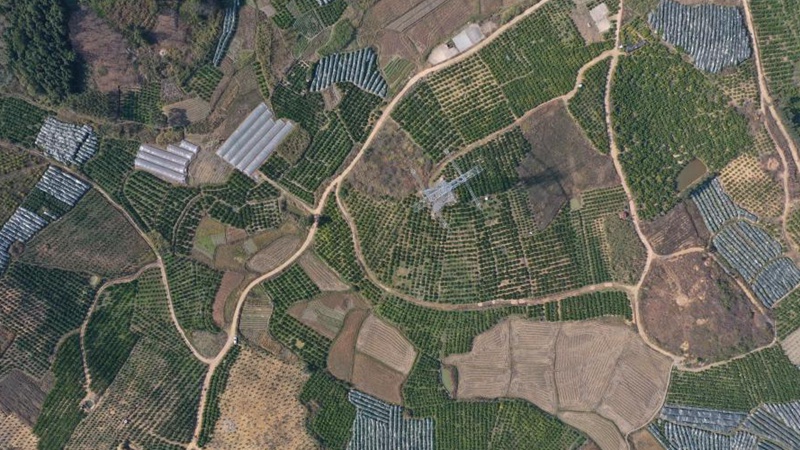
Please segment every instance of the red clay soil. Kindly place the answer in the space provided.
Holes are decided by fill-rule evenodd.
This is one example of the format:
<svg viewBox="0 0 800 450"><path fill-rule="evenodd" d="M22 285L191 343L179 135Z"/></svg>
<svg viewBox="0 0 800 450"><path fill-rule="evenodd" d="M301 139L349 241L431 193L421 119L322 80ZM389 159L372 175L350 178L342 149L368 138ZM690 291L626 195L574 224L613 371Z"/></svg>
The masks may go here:
<svg viewBox="0 0 800 450"><path fill-rule="evenodd" d="M229 297L245 279L245 275L238 272L229 271L224 274L215 297L212 309L212 317L216 325L224 329L225 323L225 306L226 302Z"/></svg>
<svg viewBox="0 0 800 450"><path fill-rule="evenodd" d="M345 381L351 381L355 356L355 346L360 329L363 322L370 313L365 310L354 310L349 312L345 318L344 324L341 330L331 346L328 356L327 365L329 371L336 377Z"/></svg>

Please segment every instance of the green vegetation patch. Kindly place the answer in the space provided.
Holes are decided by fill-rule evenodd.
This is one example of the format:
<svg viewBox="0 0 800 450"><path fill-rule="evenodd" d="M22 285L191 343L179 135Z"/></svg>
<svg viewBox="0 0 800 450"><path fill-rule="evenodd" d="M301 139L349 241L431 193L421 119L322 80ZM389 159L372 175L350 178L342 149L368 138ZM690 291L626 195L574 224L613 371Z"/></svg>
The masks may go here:
<svg viewBox="0 0 800 450"><path fill-rule="evenodd" d="M780 302L773 310L774 311L777 334L779 338L784 339L790 334L800 327L800 290L795 290Z"/></svg>
<svg viewBox="0 0 800 450"><path fill-rule="evenodd" d="M331 35L325 45L318 49L317 52L320 56L327 56L341 51L346 48L349 43L354 39L356 31L351 22L347 18L337 21L331 32Z"/></svg>
<svg viewBox="0 0 800 450"><path fill-rule="evenodd" d="M299 266L293 265L278 277L265 282L261 284L272 300L274 307L269 323L270 332L279 342L299 355L313 368L322 368L326 366L327 356L331 343L329 339L321 335L288 314L288 310L291 305L299 301L311 299L320 293L319 289Z"/></svg>
<svg viewBox="0 0 800 450"><path fill-rule="evenodd" d="M304 386L299 399L313 411L308 423L308 428L321 442L327 448L344 450L347 446L351 436L351 431L356 415L356 408L348 401L347 396L349 390L346 385L322 370L314 371Z"/></svg>
<svg viewBox="0 0 800 450"><path fill-rule="evenodd" d="M412 89L397 105L391 115L411 136L415 141L433 161L439 161L447 154L464 145L462 138L448 118L444 115L441 106L427 82L421 81L415 85Z"/></svg>
<svg viewBox="0 0 800 450"><path fill-rule="evenodd" d="M87 325L85 339L86 355L89 372L91 376L91 389L101 396L114 380L141 336L134 333L131 328L138 286L138 281L133 282L115 285L107 289L100 298Z"/></svg>
<svg viewBox="0 0 800 450"><path fill-rule="evenodd" d="M211 100L213 94L223 77L223 72L211 65L207 64L200 67L191 77L186 83L189 90L197 94L203 99L207 101Z"/></svg>
<svg viewBox="0 0 800 450"><path fill-rule="evenodd" d="M36 137L49 112L22 100L11 97L0 97L0 138L33 149Z"/></svg>
<svg viewBox="0 0 800 450"><path fill-rule="evenodd" d="M161 109L161 85L157 82L153 82L143 86L141 89L130 90L122 93L120 117L124 120L134 121L153 126L161 126L166 124L166 119Z"/></svg>
<svg viewBox="0 0 800 450"><path fill-rule="evenodd" d="M74 333L64 341L56 354L53 370L55 385L46 398L42 406L42 410L37 420L33 430L39 439L39 448L46 449L64 448L73 432L85 415L80 406L81 400L85 397L86 393L83 388L85 382L79 335Z"/></svg>
<svg viewBox="0 0 800 450"><path fill-rule="evenodd" d="M88 276L61 270L43 268L18 262L10 265L0 282L0 302L3 312L0 316L0 326L13 332L16 337L0 359L0 377L15 367L37 378L43 376L50 366L49 358L55 353L57 343L62 336L80 326L94 298L95 293Z"/></svg>
<svg viewBox="0 0 800 450"><path fill-rule="evenodd" d="M8 24L5 28L5 38L9 64L19 79L29 92L46 96L49 100L57 102L65 98L73 89L76 83L77 59L69 38L67 2L60 0L14 0L9 2L4 2L4 17Z"/></svg>
<svg viewBox="0 0 800 450"><path fill-rule="evenodd" d="M753 139L748 132L746 119L727 104L726 96L711 80L681 58L679 54L658 43L651 43L632 54L621 59L615 75L612 92L614 106L613 123L621 152L620 159L639 209L639 214L644 218L651 218L672 208L678 201L676 179L681 170L693 159L700 159L711 172L720 171L731 159L753 147Z"/></svg>
<svg viewBox="0 0 800 450"><path fill-rule="evenodd" d="M212 319L212 308L215 296L221 282L223 273L191 259L175 256L167 252L162 255L166 268L167 276L175 314L182 328L187 331L193 330L215 332L221 331Z"/></svg>
<svg viewBox="0 0 800 450"><path fill-rule="evenodd" d="M781 403L794 401L800 399L800 379L797 368L792 364L779 346L773 346L720 366L716 366L700 372L684 372L674 368L666 402L672 404L694 406L737 411L748 411L762 403Z"/></svg>
<svg viewBox="0 0 800 450"><path fill-rule="evenodd" d="M568 104L570 112L577 120L596 149L602 153L606 154L610 152L610 146L606 121L605 108L606 83L610 65L610 58L606 58L588 69L584 74L583 86L577 92L573 98L569 100Z"/></svg>
<svg viewBox="0 0 800 450"><path fill-rule="evenodd" d="M232 347L221 362L216 368L212 376L206 403L203 413L203 419L202 428L198 440L198 446L203 447L209 443L213 438L215 426L221 415L219 404L220 398L227 385L231 369L238 357L240 352L240 348L238 345Z"/></svg>

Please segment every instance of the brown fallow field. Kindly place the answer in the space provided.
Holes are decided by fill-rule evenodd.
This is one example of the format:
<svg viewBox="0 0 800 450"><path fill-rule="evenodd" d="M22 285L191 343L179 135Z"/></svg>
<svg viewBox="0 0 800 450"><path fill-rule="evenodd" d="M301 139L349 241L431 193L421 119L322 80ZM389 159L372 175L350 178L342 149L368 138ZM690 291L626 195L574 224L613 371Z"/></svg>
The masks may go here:
<svg viewBox="0 0 800 450"><path fill-rule="evenodd" d="M402 386L410 371L418 353L413 345L396 329L364 310L355 309L348 313L341 331L335 339L328 357L328 369L336 377L352 383L359 390L391 403L402 404Z"/></svg>
<svg viewBox="0 0 800 450"><path fill-rule="evenodd" d="M604 450L626 449L625 436L646 425L660 409L666 392L672 363L671 359L652 349L627 325L615 319L555 323L533 321L513 316L475 338L471 353L450 355L443 360L445 364L455 366L458 372L456 395L457 399L486 399L513 397L525 399L583 431Z"/></svg>
<svg viewBox="0 0 800 450"><path fill-rule="evenodd" d="M770 343L774 335L772 326L768 318L755 307L732 277L725 273L716 261L707 253L695 252L672 258L654 260L641 288L640 297L641 326L649 337L668 352L683 357L687 365L701 365L725 359Z"/></svg>
<svg viewBox="0 0 800 450"><path fill-rule="evenodd" d="M656 253L664 255L669 254L692 247L704 247L709 242L710 236L695 205L692 201L682 201L665 214L661 215L650 221L640 221L640 227Z"/></svg>

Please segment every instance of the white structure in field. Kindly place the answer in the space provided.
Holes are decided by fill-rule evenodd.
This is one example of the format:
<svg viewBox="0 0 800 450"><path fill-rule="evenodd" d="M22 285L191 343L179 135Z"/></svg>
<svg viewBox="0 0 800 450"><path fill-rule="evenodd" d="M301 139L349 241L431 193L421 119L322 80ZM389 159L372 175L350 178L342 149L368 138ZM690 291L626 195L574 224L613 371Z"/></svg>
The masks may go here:
<svg viewBox="0 0 800 450"><path fill-rule="evenodd" d="M234 34L238 16L239 0L235 0L234 5L226 9L223 24L223 29L218 42L213 58L213 63L215 67L218 67L221 63L230 42Z"/></svg>
<svg viewBox="0 0 800 450"><path fill-rule="evenodd" d="M262 102L246 118L215 153L238 170L251 177L255 172L277 148L278 146L295 127L291 122L275 118L273 112Z"/></svg>
<svg viewBox="0 0 800 450"><path fill-rule="evenodd" d="M64 164L82 165L94 155L98 147L98 139L91 126L87 125L80 126L73 124L59 121L53 117L47 117L44 122L37 136L35 143L44 150L46 155Z"/></svg>
<svg viewBox="0 0 800 450"><path fill-rule="evenodd" d="M460 32L453 37L451 41L440 45L434 48L429 56L428 62L434 65L440 63L466 51L484 39L485 36L479 25L473 23L468 25Z"/></svg>
<svg viewBox="0 0 800 450"><path fill-rule="evenodd" d="M165 150L148 144L141 144L134 163L136 169L143 170L152 174L166 181L183 184L186 184L187 180L188 166L197 154L199 150L198 146L187 141L183 140L177 145L169 144Z"/></svg>
<svg viewBox="0 0 800 450"><path fill-rule="evenodd" d="M349 82L363 90L383 98L388 94L388 86L379 69L377 53L370 47L352 52L335 54L323 57L316 65L310 87L311 92L320 91L336 83Z"/></svg>
<svg viewBox="0 0 800 450"><path fill-rule="evenodd" d="M590 10L590 16L598 30L601 34L606 32L611 29L611 23L608 17L609 10L606 3L601 3Z"/></svg>

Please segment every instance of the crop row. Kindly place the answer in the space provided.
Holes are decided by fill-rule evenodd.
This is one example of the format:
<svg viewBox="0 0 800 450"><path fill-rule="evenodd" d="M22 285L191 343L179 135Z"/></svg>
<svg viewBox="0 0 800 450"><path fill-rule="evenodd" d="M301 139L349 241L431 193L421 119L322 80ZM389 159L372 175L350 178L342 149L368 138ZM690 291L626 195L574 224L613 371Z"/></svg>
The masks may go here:
<svg viewBox="0 0 800 450"><path fill-rule="evenodd" d="M197 70L186 83L189 90L195 93L206 101L210 101L212 96L223 76L223 73L218 69L211 65L204 65Z"/></svg>
<svg viewBox="0 0 800 450"><path fill-rule="evenodd" d="M779 346L767 348L720 366L716 366L700 372L686 372L674 369L667 397L668 404L694 406L736 411L748 411L761 403L775 403L786 402L800 399L800 379L797 375L797 368L792 364Z"/></svg>
<svg viewBox="0 0 800 450"><path fill-rule="evenodd" d="M433 418L435 425L435 447L441 449L475 450L489 448L531 448L550 450L579 447L584 439L579 433L526 401L518 400L504 400L492 402L458 402L450 398L440 380L440 363L433 358L423 354L419 359L404 386L403 395L405 404L415 418Z"/></svg>
<svg viewBox="0 0 800 450"><path fill-rule="evenodd" d="M610 146L605 111L606 81L610 66L610 59L606 58L585 71L582 85L573 98L569 100L569 110L584 130L587 136L599 152L606 154L610 152Z"/></svg>
<svg viewBox="0 0 800 450"><path fill-rule="evenodd" d="M327 448L344 450L347 446L351 436L351 431L356 415L356 407L347 400L348 389L346 385L321 369L313 372L299 396L299 400L310 407L313 412L308 423L308 428L322 443Z"/></svg>
<svg viewBox="0 0 800 450"><path fill-rule="evenodd" d="M66 333L77 328L81 323L93 299L94 291L87 276L55 269L47 269L17 262L10 265L5 275L0 281L0 302L3 306L4 314L0 315L0 325L14 333L15 338L0 359L0 377L15 367L39 378L49 369L49 358L55 351L58 340Z"/></svg>
<svg viewBox="0 0 800 450"><path fill-rule="evenodd" d="M129 330L140 337L104 395L103 400L78 426L71 440L71 446L79 448L110 448L126 440L142 445L165 447L165 441L190 442L195 427L203 377L207 367L194 357L182 340L170 318L165 289L161 281L160 270L153 269L144 273L136 282L136 296ZM121 417L125 420L125 427L120 427Z"/></svg>
<svg viewBox="0 0 800 450"><path fill-rule="evenodd" d="M213 439L216 424L220 417L221 413L219 404L220 397L226 388L231 369L236 361L240 352L240 346L234 346L225 356L222 361L216 368L212 376L210 385L208 389L207 400L203 413L203 419L202 428L197 443L202 448Z"/></svg>
<svg viewBox="0 0 800 450"><path fill-rule="evenodd" d="M22 100L11 97L0 97L0 138L26 147L33 148L35 139L44 120L48 112Z"/></svg>
<svg viewBox="0 0 800 450"><path fill-rule="evenodd" d="M157 82L153 82L146 85L140 89L127 91L123 92L121 98L121 106L120 117L124 120L129 120L155 126L163 125L165 122L165 118L161 110L161 85Z"/></svg>

